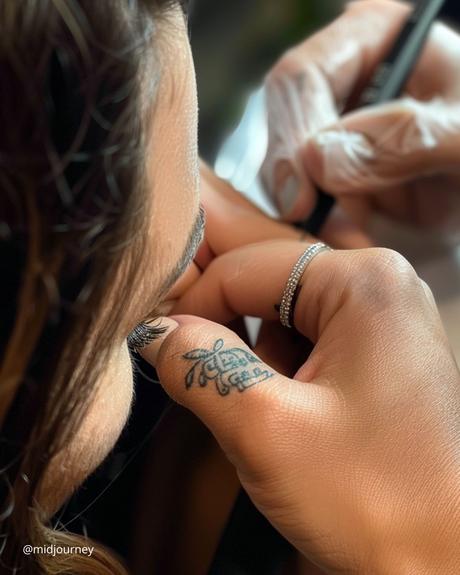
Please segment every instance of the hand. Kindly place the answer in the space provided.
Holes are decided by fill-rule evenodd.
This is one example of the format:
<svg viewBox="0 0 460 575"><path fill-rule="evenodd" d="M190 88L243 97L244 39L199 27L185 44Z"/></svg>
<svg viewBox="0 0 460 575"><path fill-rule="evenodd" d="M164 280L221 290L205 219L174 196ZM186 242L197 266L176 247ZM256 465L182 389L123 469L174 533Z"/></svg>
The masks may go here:
<svg viewBox="0 0 460 575"><path fill-rule="evenodd" d="M243 485L256 505L285 537L328 573L381 574L457 574L459 565L460 511L460 377L429 289L401 256L384 249L320 253L308 266L295 311L295 325L302 334L316 345L311 355L305 359L292 380L277 373L270 364L264 363L231 331L209 320L180 315L165 321L168 331L162 338L144 350L143 355L156 366L161 382L171 397L193 411L211 430L236 468ZM252 315L275 321L274 305L279 302L289 272L305 246L289 241L278 241L241 248L215 259L177 306L177 312L190 311L224 323L238 315Z"/></svg>
<svg viewBox="0 0 460 575"><path fill-rule="evenodd" d="M203 161L201 167L201 190L202 204L206 214L205 236L199 251L193 263L171 290L161 308L162 313L167 315L176 301L198 280L202 273L215 257L244 245L276 239L314 241L313 237L300 231L289 225L269 217L229 184L217 177ZM338 211L322 230L322 239L331 246L343 248L359 248L372 246L370 239Z"/></svg>
<svg viewBox="0 0 460 575"><path fill-rule="evenodd" d="M452 228L460 222L460 171L458 157L460 146L460 75L457 70L460 59L460 36L440 23L435 25L421 58L408 84L405 97L394 102L340 115L343 109L351 105L376 66L382 59L401 28L409 10L407 5L389 0L364 0L351 3L341 17L325 29L286 53L269 74L266 80L269 127L269 149L263 170L266 183L286 219L293 221L306 217L312 210L316 201L315 187L319 186L340 198L357 198L369 208L380 210L398 219L425 226Z"/></svg>

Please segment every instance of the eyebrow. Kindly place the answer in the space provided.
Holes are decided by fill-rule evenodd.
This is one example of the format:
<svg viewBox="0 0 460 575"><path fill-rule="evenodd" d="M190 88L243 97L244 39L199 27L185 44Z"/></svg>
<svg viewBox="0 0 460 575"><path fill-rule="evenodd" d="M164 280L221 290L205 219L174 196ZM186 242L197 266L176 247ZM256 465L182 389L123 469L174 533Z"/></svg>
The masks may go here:
<svg viewBox="0 0 460 575"><path fill-rule="evenodd" d="M167 292L185 271L193 259L204 236L205 222L206 219L204 209L200 206L197 217L194 223L185 248L179 260L172 271L167 277L162 287L161 293Z"/></svg>

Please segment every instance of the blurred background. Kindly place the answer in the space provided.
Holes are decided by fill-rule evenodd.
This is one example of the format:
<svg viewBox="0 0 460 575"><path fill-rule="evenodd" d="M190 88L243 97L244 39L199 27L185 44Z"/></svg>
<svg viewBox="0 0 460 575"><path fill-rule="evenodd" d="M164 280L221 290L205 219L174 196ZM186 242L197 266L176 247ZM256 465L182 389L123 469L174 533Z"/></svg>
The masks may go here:
<svg viewBox="0 0 460 575"><path fill-rule="evenodd" d="M190 33L196 68L200 108L200 150L203 157L212 163L219 147L223 140L235 126L243 113L248 94L262 82L265 74L284 51L327 23L340 13L347 1L341 0L190 0ZM447 0L442 16L456 26L460 22L460 0Z"/></svg>

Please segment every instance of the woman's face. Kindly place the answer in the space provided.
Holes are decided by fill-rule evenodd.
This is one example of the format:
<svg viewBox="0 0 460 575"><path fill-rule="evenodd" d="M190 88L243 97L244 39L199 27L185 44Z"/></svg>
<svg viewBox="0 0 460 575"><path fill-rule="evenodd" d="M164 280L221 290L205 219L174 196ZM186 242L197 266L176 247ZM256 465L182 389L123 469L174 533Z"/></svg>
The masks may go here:
<svg viewBox="0 0 460 575"><path fill-rule="evenodd" d="M133 299L139 309L132 310L135 317L147 317L153 294L158 303L194 256L194 248L201 238L203 225L199 213L199 177L197 147L197 109L195 75L183 13L178 8L172 10L160 21L155 50L161 62L161 73L157 91L152 104L152 127L147 147L147 171L148 187L151 194L151 213L149 217L148 236L149 245L144 258L143 278ZM114 350L98 385L98 393L82 426L71 445L52 464L43 486L42 494L43 504L51 511L55 510L69 494L102 460L113 446L127 420L132 399L133 383L131 359L125 342ZM57 484L63 486L57 493Z"/></svg>

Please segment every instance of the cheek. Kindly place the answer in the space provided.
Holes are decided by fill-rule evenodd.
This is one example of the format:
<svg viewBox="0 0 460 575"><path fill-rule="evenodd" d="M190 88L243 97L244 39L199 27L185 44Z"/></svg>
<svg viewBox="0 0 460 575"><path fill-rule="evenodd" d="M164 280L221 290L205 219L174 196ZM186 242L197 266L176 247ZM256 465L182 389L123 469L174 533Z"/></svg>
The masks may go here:
<svg viewBox="0 0 460 575"><path fill-rule="evenodd" d="M71 442L51 463L40 490L39 498L41 504L48 514L53 514L71 494L103 460L115 444L128 418L133 394L133 380L131 359L125 342L122 347L113 354L99 384L99 389L85 419Z"/></svg>
<svg viewBox="0 0 460 575"><path fill-rule="evenodd" d="M97 433L96 437L100 437L100 459L103 459L114 445L127 421L133 396L133 372L131 358L125 341L122 346L113 356L100 384L99 392L95 399L91 412L88 417L88 423L89 441L94 441L92 433Z"/></svg>
<svg viewBox="0 0 460 575"><path fill-rule="evenodd" d="M147 180L150 184L151 196L151 210L149 240L154 248L156 275L154 286L160 281L158 270L169 270L178 260L185 247L188 233L191 229L199 208L199 170L197 144L197 111L196 88L193 64L184 27L181 23L179 27L181 31L174 51L169 50L163 54L164 66L156 100L150 139L147 150Z"/></svg>

